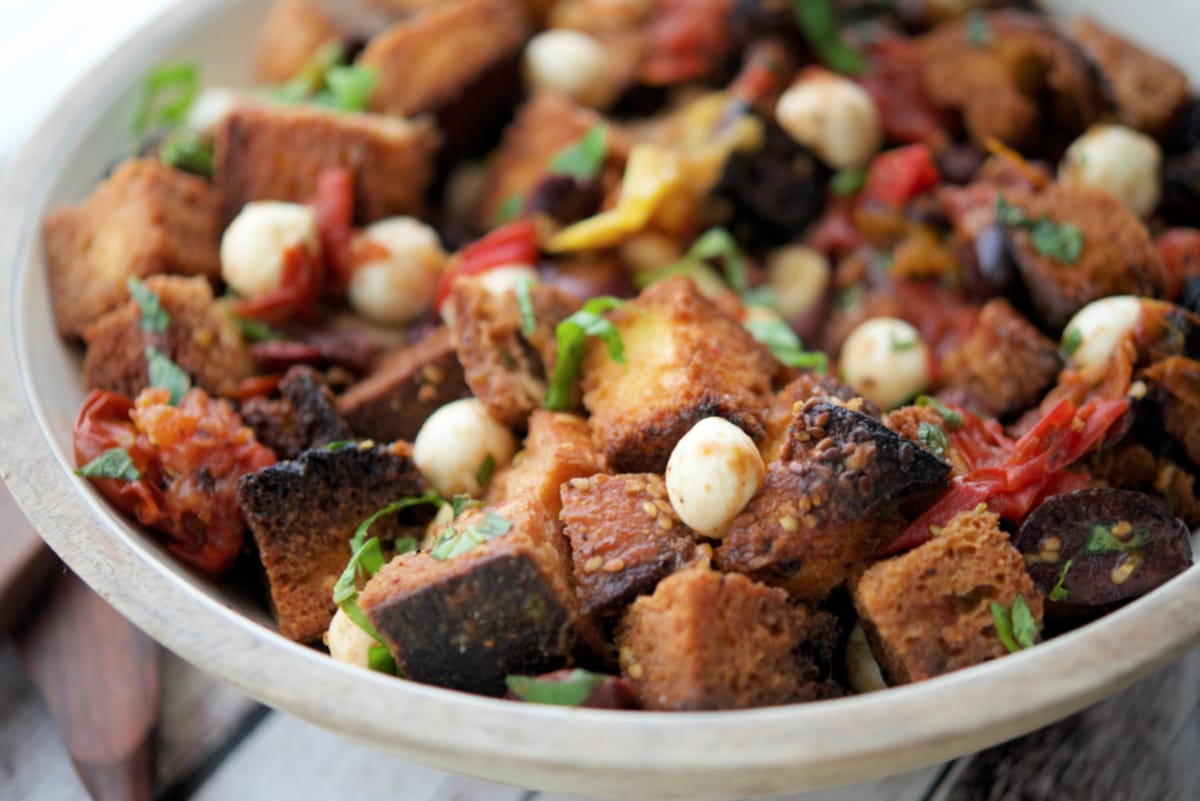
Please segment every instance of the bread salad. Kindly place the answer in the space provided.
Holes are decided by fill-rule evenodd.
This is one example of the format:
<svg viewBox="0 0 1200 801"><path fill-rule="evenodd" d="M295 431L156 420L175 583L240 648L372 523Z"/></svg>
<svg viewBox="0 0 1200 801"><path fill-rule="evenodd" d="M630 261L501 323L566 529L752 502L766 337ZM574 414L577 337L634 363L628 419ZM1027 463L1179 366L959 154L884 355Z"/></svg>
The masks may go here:
<svg viewBox="0 0 1200 801"><path fill-rule="evenodd" d="M43 237L58 331L83 346L86 395L73 431L78 474L188 566L229 583L259 574L280 634L356 666L453 689L532 702L657 710L720 710L812 701L927 679L1020 651L1132 601L1191 567L1200 498L1200 108L1178 68L1087 18L1062 27L1022 3L997 0L360 0L361 5L279 0L263 23L252 88L204 88L196 64L167 63L147 76L138 96L134 156L118 163L88 197L47 217Z"/></svg>

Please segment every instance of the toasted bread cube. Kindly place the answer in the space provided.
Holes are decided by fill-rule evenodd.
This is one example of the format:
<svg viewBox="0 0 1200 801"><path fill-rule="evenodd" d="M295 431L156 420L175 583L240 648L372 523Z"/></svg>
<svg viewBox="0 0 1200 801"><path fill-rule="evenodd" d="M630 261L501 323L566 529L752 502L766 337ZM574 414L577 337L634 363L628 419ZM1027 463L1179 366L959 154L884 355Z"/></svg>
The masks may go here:
<svg viewBox="0 0 1200 801"><path fill-rule="evenodd" d="M607 471L604 459L592 441L590 429L582 418L572 414L537 409L529 416L529 430L521 450L510 463L492 477L485 500L489 505L496 506L526 495L537 497L554 517L558 517L563 505L559 488L572 479L589 477Z"/></svg>
<svg viewBox="0 0 1200 801"><path fill-rule="evenodd" d="M652 595L636 599L622 620L616 636L622 675L635 686L640 704L645 709L683 711L737 709L818 700L843 694L830 676L838 637L837 622L833 615L790 602L786 593L740 576L698 568L680 571L661 581Z"/></svg>
<svg viewBox="0 0 1200 801"><path fill-rule="evenodd" d="M204 276L216 281L221 273L218 249L221 232L219 194L203 179L178 171L155 160L131 160L123 164L80 205L55 209L44 223L44 240L52 300L58 330L65 337L81 337L89 324L123 304L129 298L128 279L163 273Z"/></svg>
<svg viewBox="0 0 1200 801"><path fill-rule="evenodd" d="M805 402L798 411L779 460L770 465L762 487L744 511L734 521L716 553L716 562L722 570L739 572L784 589L802 601L818 603L866 563L889 534L898 533L878 516L893 509L905 498L934 491L945 485L951 467L929 452L889 431L875 418L816 397Z"/></svg>
<svg viewBox="0 0 1200 801"><path fill-rule="evenodd" d="M562 511L560 516L571 544L577 591L586 613L607 620L615 619L637 596L651 593L659 581L691 561L695 554L695 535L682 523L669 502L663 477L656 474L630 474L611 476L601 474L569 481L561 486Z"/></svg>
<svg viewBox="0 0 1200 801"><path fill-rule="evenodd" d="M929 444L921 440L922 425L939 427L946 434L948 426L940 413L932 406L923 406L909 405L887 412L882 421L887 428L900 436L929 450ZM970 468L962 455L955 446L953 439L947 437L944 449L940 456L952 466L952 475L957 476L965 475L970 472Z"/></svg>
<svg viewBox="0 0 1200 801"><path fill-rule="evenodd" d="M338 410L357 435L383 442L401 440L412 441L427 418L443 405L470 395L459 361L452 345L449 330L442 326L412 345L404 346L383 357L374 372L350 387L337 400Z"/></svg>
<svg viewBox="0 0 1200 801"><path fill-rule="evenodd" d="M760 451L766 464L777 460L788 437L788 433L795 415L795 405L811 398L832 397L846 403L857 400L860 410L875 417L880 415L878 408L851 389L830 376L810 373L800 375L777 392L767 413L765 425L766 435L760 445Z"/></svg>
<svg viewBox="0 0 1200 801"><path fill-rule="evenodd" d="M307 202L314 193L319 173L328 168L345 168L353 174L355 221L364 224L395 215L419 214L432 176L438 137L428 120L413 121L367 114L341 113L305 105L285 106L254 104L236 108L221 123L215 139L215 181L223 194L225 221L231 220L247 202L258 200Z"/></svg>
<svg viewBox="0 0 1200 801"><path fill-rule="evenodd" d="M145 353L147 346L154 346L188 373L195 384L211 394L231 398L237 397L238 383L254 373L253 361L228 304L214 300L211 286L206 279L159 275L145 280L145 287L156 295L170 318L170 324L164 333L153 333L143 330L141 311L133 299L89 325L83 334L88 346L83 366L84 380L89 389L102 389L135 397L150 384Z"/></svg>
<svg viewBox="0 0 1200 801"><path fill-rule="evenodd" d="M345 447L332 450L308 450L294 461L283 462L243 478L238 487L238 504L255 538L266 573L271 603L278 618L280 633L301 643L317 640L325 633L336 610L332 595L333 586L350 559L349 540L362 522L391 502L423 494L428 489L411 460L411 447L403 442L389 446ZM411 527L432 517L428 507L415 507L378 520L370 532L386 543L416 533Z"/></svg>
<svg viewBox="0 0 1200 801"><path fill-rule="evenodd" d="M701 418L721 416L743 429L756 442L764 438L764 417L771 400L770 378L776 365L773 357L740 324L700 293L690 278L677 276L654 283L635 300L607 314L620 334L624 349L624 364L610 359L602 342L591 337L581 370L584 405L589 411L594 436L614 472L663 472L675 443Z"/></svg>
<svg viewBox="0 0 1200 801"><path fill-rule="evenodd" d="M876 658L892 684L918 681L977 664L1008 653L998 636L990 604L995 601L1010 610L1018 594L1024 598L1040 628L1043 615L1043 600L1025 569L1021 554L1010 544L1008 535L1000 529L998 516L982 509L958 514L931 541L898 557L879 562L866 569L852 589L853 602Z"/></svg>
<svg viewBox="0 0 1200 801"><path fill-rule="evenodd" d="M371 99L371 109L382 113L409 116L439 108L458 98L469 85L517 55L532 30L527 11L519 0L448 0L404 20L372 39L358 59L358 64L374 69L380 77Z"/></svg>
<svg viewBox="0 0 1200 801"><path fill-rule="evenodd" d="M262 27L255 55L255 74L259 82L266 84L279 84L290 80L309 64L322 46L343 42L349 38L347 32L314 0L275 0Z"/></svg>
<svg viewBox="0 0 1200 801"><path fill-rule="evenodd" d="M354 435L347 423L337 412L333 393L319 372L308 366L299 365L289 369L279 385L280 398L274 399L258 396L248 399L241 407L241 414L246 424L254 430L258 440L272 449L281 460L295 459L304 451L334 443L353 439Z"/></svg>
<svg viewBox="0 0 1200 801"><path fill-rule="evenodd" d="M428 551L402 555L384 567L364 588L358 602L387 643L403 676L413 680L466 691L496 695L505 692L505 677L510 674L538 674L580 661L593 663L605 649L594 627L581 615L570 577L570 558L556 521L535 497L517 499L492 511L511 524L508 531L455 556L440 561ZM474 509L463 512L452 524L459 533L488 514L485 510Z"/></svg>

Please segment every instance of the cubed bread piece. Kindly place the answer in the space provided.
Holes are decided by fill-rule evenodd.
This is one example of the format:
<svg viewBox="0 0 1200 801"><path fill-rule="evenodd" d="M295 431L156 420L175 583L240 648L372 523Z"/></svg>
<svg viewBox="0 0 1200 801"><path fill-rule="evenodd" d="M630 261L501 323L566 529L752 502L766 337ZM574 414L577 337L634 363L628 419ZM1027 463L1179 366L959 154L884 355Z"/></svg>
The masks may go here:
<svg viewBox="0 0 1200 801"><path fill-rule="evenodd" d="M211 394L231 398L237 397L239 382L253 374L254 365L240 329L227 303L214 300L211 286L205 278L156 275L145 280L145 287L157 296L171 320L165 333L144 331L140 306L131 299L85 328L84 336L88 346L83 366L84 380L89 389L102 389L135 397L150 384L145 350L151 345L171 359L190 375L194 383Z"/></svg>
<svg viewBox="0 0 1200 801"><path fill-rule="evenodd" d="M1157 137L1165 135L1188 102L1188 77L1174 65L1098 24L1095 20L1086 17L1074 21L1069 33L1099 66L1112 89L1116 99L1118 115L1122 123Z"/></svg>
<svg viewBox="0 0 1200 801"><path fill-rule="evenodd" d="M1041 252L1034 246L1030 231L1020 227L1007 227L1008 243L1033 306L1046 330L1058 333L1076 312L1093 300L1113 295L1163 297L1168 281L1166 271L1145 225L1114 196L1099 189L1053 184L1037 195L1030 197L1015 193L1009 199L1031 221L1047 217L1055 223L1076 225L1082 235L1082 251L1074 263L1065 263Z"/></svg>
<svg viewBox="0 0 1200 801"><path fill-rule="evenodd" d="M313 196L320 171L330 168L345 168L353 174L355 219L361 225L394 215L419 214L432 176L438 137L429 120L409 120L365 114L341 113L307 105L290 106L255 104L236 108L220 123L215 140L215 182L223 193L224 220L231 220L248 201L263 200L306 202Z"/></svg>
<svg viewBox="0 0 1200 801"><path fill-rule="evenodd" d="M558 517L563 505L559 488L572 479L585 478L607 471L603 457L593 443L590 430L585 421L576 415L538 409L533 411L528 420L528 432L521 450L509 465L496 472L489 483L485 501L493 507L526 495L537 497L554 517Z"/></svg>
<svg viewBox="0 0 1200 801"><path fill-rule="evenodd" d="M1182 519L1194 530L1200 526L1200 483L1189 469L1166 456L1156 454L1140 443L1130 434L1117 445L1094 452L1088 460L1087 470L1098 486L1104 486L1141 491L1148 494L1161 496L1174 514Z"/></svg>
<svg viewBox="0 0 1200 801"><path fill-rule="evenodd" d="M337 412L333 393L320 374L311 367L301 365L290 368L279 385L280 398L274 399L258 396L251 398L241 405L241 414L246 424L254 430L258 440L272 449L280 460L295 459L305 450L355 438L346 421Z"/></svg>
<svg viewBox="0 0 1200 801"><path fill-rule="evenodd" d="M261 29L255 55L255 74L259 82L266 84L280 84L292 79L307 65L324 45L342 42L349 38L347 32L314 0L275 0Z"/></svg>
<svg viewBox="0 0 1200 801"><path fill-rule="evenodd" d="M541 406L547 392L547 379L553 372L557 349L556 326L578 308L579 303L564 291L549 285L535 284L529 289L536 329L526 337L522 330L522 319L515 291L496 294L479 279L456 280L447 301L453 314L452 336L468 387L496 419L517 430L524 429L530 412Z"/></svg>
<svg viewBox="0 0 1200 801"><path fill-rule="evenodd" d="M656 474L627 474L614 476L602 475L575 479L562 485L562 521L571 546L577 589L585 613L607 620L615 619L637 596L651 593L659 581L691 561L695 551L695 535L682 523L669 502L663 477Z"/></svg>
<svg viewBox="0 0 1200 801"><path fill-rule="evenodd" d="M852 389L842 384L831 376L812 373L804 373L795 378L776 393L766 416L766 436L759 446L765 463L769 463L778 459L795 415L795 405L811 398L831 397L847 403L859 398L860 410L877 418L881 413L875 405L862 398Z"/></svg>
<svg viewBox="0 0 1200 801"><path fill-rule="evenodd" d="M518 0L447 0L414 16L405 19L372 39L359 57L358 64L374 69L380 77L371 99L371 108L378 112L406 116L437 109L458 98L468 86L519 53L531 31L527 8Z"/></svg>
<svg viewBox="0 0 1200 801"><path fill-rule="evenodd" d="M505 692L505 677L511 674L535 675L577 662L594 663L606 650L594 627L581 615L571 582L569 553L556 521L538 500L527 496L490 511L475 508L463 512L451 525L465 537L491 513L506 520L510 528L464 552L441 560L434 556L438 549L403 555L388 564L364 587L358 602L387 643L402 675L413 680L465 691L496 695Z"/></svg>
<svg viewBox="0 0 1200 801"><path fill-rule="evenodd" d="M931 541L903 555L874 564L863 573L852 589L853 601L873 651L891 684L915 682L986 661L1008 653L997 634L990 604L996 602L1010 610L1020 593L1041 629L1044 602L1025 569L1020 553L1010 544L1008 535L1000 529L998 516L981 509L956 515Z"/></svg>
<svg viewBox="0 0 1200 801"><path fill-rule="evenodd" d="M619 333L624 347L624 364L613 361L600 340L590 338L581 370L584 399L595 439L615 472L663 472L675 444L698 420L719 415L740 427L756 442L764 438L764 417L771 400L771 380L776 364L770 353L722 309L701 294L690 277L676 276L652 284L635 300L607 314Z"/></svg>
<svg viewBox="0 0 1200 801"><path fill-rule="evenodd" d="M162 273L204 276L217 281L221 272L218 250L221 233L220 196L206 181L152 160L131 160L124 163L81 204L54 210L44 222L44 241L52 300L58 330L66 337L81 337L89 324L129 299L127 284L130 276L141 278Z"/></svg>
<svg viewBox="0 0 1200 801"><path fill-rule="evenodd" d="M639 598L631 606L619 626L616 639L622 674L635 686L640 705L646 709L681 711L736 709L818 700L843 694L830 676L838 637L837 622L833 615L790 602L786 593L735 574L723 574L700 568L680 571L661 581L652 595Z"/></svg>
<svg viewBox="0 0 1200 801"><path fill-rule="evenodd" d="M300 642L316 641L325 633L336 609L332 596L333 586L352 556L348 543L358 526L375 512L399 499L420 496L428 489L411 460L411 447L403 442L389 446L347 447L331 450L308 450L294 461L284 462L243 478L238 487L238 503L256 541L266 574L270 598L282 635ZM411 527L428 521L432 516L429 507L415 507L380 519L370 531L384 542L416 533Z"/></svg>
<svg viewBox="0 0 1200 801"><path fill-rule="evenodd" d="M892 532L886 520L904 498L933 492L944 486L951 467L933 454L889 431L876 419L820 398L807 400L798 411L779 461L770 465L762 487L743 512L734 521L716 553L716 562L722 570L739 572L783 588L797 598L812 603L820 602L864 564Z"/></svg>
<svg viewBox="0 0 1200 801"><path fill-rule="evenodd" d="M338 410L357 435L383 442L401 440L412 441L427 418L443 405L470 395L448 328L439 327L416 343L404 346L384 356L373 373L347 389L337 400Z"/></svg>
<svg viewBox="0 0 1200 801"><path fill-rule="evenodd" d="M882 422L888 429L928 450L932 450L927 436L922 436L923 426L940 428L943 434L951 429L940 413L932 406L921 406L911 405L892 410L884 416ZM952 466L952 476L966 475L971 470L960 452L956 448L952 439L947 437L941 453L937 454Z"/></svg>
<svg viewBox="0 0 1200 801"><path fill-rule="evenodd" d="M1043 335L1005 299L992 299L981 308L973 328L964 341L943 354L940 364L941 381L944 386L964 391L992 416L1007 417L1035 406L1054 382L1061 367L1057 344Z"/></svg>

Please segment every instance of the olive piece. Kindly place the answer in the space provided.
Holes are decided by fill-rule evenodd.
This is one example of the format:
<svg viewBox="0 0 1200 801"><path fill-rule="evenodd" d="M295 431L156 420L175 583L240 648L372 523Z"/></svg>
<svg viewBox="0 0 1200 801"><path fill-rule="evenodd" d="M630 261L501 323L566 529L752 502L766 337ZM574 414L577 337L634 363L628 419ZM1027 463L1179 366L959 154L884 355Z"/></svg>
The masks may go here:
<svg viewBox="0 0 1200 801"><path fill-rule="evenodd" d="M1169 224L1191 226L1200 214L1200 149L1178 156L1167 158L1162 168L1162 198L1158 210L1160 214Z"/></svg>
<svg viewBox="0 0 1200 801"><path fill-rule="evenodd" d="M595 213L603 199L602 192L599 182L593 179L582 180L566 175L550 175L537 184L531 192L528 201L529 209L533 212L544 212L561 224L568 225L583 219Z"/></svg>

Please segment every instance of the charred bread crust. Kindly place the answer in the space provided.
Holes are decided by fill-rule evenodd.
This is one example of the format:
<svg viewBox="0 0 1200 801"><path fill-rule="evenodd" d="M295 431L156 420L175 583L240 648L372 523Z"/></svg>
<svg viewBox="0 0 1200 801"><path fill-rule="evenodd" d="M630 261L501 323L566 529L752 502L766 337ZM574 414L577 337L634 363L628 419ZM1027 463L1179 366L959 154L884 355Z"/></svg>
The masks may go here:
<svg viewBox="0 0 1200 801"><path fill-rule="evenodd" d="M1023 560L999 526L999 517L991 513L978 510L956 515L931 541L898 557L879 562L867 569L852 587L853 602L876 659L892 684L916 682L1008 654L996 631L990 604L996 602L1010 610L1018 594L1024 598L1040 630L1043 613L1043 599L1024 567Z"/></svg>
<svg viewBox="0 0 1200 801"><path fill-rule="evenodd" d="M241 413L243 420L254 430L258 441L271 448L281 460L295 459L304 451L337 442L354 439L354 434L348 425L337 412L333 393L319 372L308 366L296 366L289 369L279 386L281 397L277 399L255 397L242 404Z"/></svg>
<svg viewBox="0 0 1200 801"><path fill-rule="evenodd" d="M169 167L154 159L136 159L125 162L81 204L55 209L44 222L43 235L51 294L57 328L64 337L82 337L88 325L129 300L128 279L132 276L140 278L166 273L220 279L218 248L221 234L220 195L207 181Z"/></svg>
<svg viewBox="0 0 1200 801"><path fill-rule="evenodd" d="M349 539L364 520L391 502L423 494L428 489L411 460L411 445L397 442L391 446L345 447L332 450L309 450L293 461L283 462L243 478L238 484L238 503L257 544L266 573L270 597L282 635L300 642L316 641L325 633L336 609L332 596L332 587L350 559ZM425 508L414 508L380 519L370 531L386 543L406 534L414 523L431 517Z"/></svg>
<svg viewBox="0 0 1200 801"><path fill-rule="evenodd" d="M425 192L433 178L433 165L439 138L429 120L410 120L366 114L343 113L302 105L289 106L255 104L238 107L223 120L216 134L214 180L223 193L223 220L232 220L247 202L259 200L306 202L312 197L321 170L343 167L353 174L355 221L363 225L390 216L421 213Z"/></svg>
<svg viewBox="0 0 1200 801"><path fill-rule="evenodd" d="M842 384L831 376L812 373L803 373L777 391L767 414L765 423L766 435L759 448L766 463L776 461L787 439L788 432L795 415L795 405L811 398L834 398L847 403L860 396L852 389ZM877 406L862 398L860 411L878 418L881 413Z"/></svg>
<svg viewBox="0 0 1200 801"><path fill-rule="evenodd" d="M485 501L493 507L521 497L531 495L538 498L554 517L558 517L563 504L559 489L573 479L585 478L608 471L604 459L594 444L586 421L576 415L537 409L529 417L527 434L522 449L509 464L495 473L488 485Z"/></svg>
<svg viewBox="0 0 1200 801"><path fill-rule="evenodd" d="M391 561L365 585L358 602L388 644L402 675L412 680L465 691L500 696L505 690L505 676L512 674L538 674L579 662L593 665L605 659L606 647L591 623L580 613L571 580L569 553L556 521L535 498L522 498L494 510L511 523L510 531L442 562L425 552L406 554ZM452 524L460 529L485 513L481 510L467 510Z"/></svg>
<svg viewBox="0 0 1200 801"><path fill-rule="evenodd" d="M573 479L561 486L561 520L570 543L577 591L585 613L606 621L614 621L637 596L651 593L660 580L691 562L695 555L696 537L680 520L668 501L664 478L656 474L627 474L614 476L602 475Z"/></svg>
<svg viewBox="0 0 1200 801"><path fill-rule="evenodd" d="M838 635L837 622L833 615L793 603L784 591L766 586L736 574L722 574L704 569L687 569L674 574L661 581L652 595L636 599L623 619L616 636L622 675L635 686L640 704L644 709L686 711L737 709L817 700L842 695L842 690L830 677Z"/></svg>
<svg viewBox="0 0 1200 801"><path fill-rule="evenodd" d="M262 26L255 54L254 69L257 80L264 84L281 84L295 78L300 71L309 64L323 45L340 43L349 38L347 32L314 0L275 0Z"/></svg>
<svg viewBox="0 0 1200 801"><path fill-rule="evenodd" d="M946 422L940 413L931 406L918 406L912 405L898 408L886 414L882 421L887 428L902 437L928 450L926 443L922 442L921 433L922 424L939 427L945 432L947 428ZM952 476L966 475L971 470L962 455L956 448L952 439L947 438L941 458L952 466Z"/></svg>
<svg viewBox="0 0 1200 801"><path fill-rule="evenodd" d="M675 443L699 420L713 416L722 417L743 429L757 443L765 435L764 417L771 400L771 378L776 368L775 358L732 318L700 293L690 278L677 276L654 283L635 300L607 314L621 336L626 362L613 362L601 341L590 339L581 369L583 400L596 441L615 472L663 472Z"/></svg>
<svg viewBox="0 0 1200 801"><path fill-rule="evenodd" d="M1171 511L1193 529L1200 527L1200 488L1193 468L1182 464L1167 456L1157 454L1130 436L1114 447L1100 450L1091 456L1087 465L1088 472L1099 485L1138 491L1163 498Z"/></svg>
<svg viewBox="0 0 1200 801"><path fill-rule="evenodd" d="M337 409L357 435L385 443L401 439L412 441L427 418L443 405L470 395L448 328L440 327L413 344L404 346L382 357L378 367L364 379L348 388L337 400Z"/></svg>
<svg viewBox="0 0 1200 801"><path fill-rule="evenodd" d="M153 346L177 364L190 375L195 384L214 396L236 398L240 381L254 374L254 365L240 330L226 304L214 300L211 286L206 279L158 275L146 278L145 287L157 296L163 308L171 318L166 332L154 333L143 330L141 310L133 299L92 323L84 332L87 349L83 366L84 382L89 389L101 389L134 397L149 386L146 347Z"/></svg>

